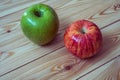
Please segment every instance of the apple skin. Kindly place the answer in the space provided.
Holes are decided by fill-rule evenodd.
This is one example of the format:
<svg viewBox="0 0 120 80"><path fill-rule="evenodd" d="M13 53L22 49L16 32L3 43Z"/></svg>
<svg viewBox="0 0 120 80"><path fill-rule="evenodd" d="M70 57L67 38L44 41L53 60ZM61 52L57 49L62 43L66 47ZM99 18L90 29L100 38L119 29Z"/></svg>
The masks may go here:
<svg viewBox="0 0 120 80"><path fill-rule="evenodd" d="M21 20L21 26L22 30L24 33L26 37L36 44L41 45L45 45L52 41L55 37L58 31L59 25L59 20L57 14L52 7L49 6L45 4L37 4L33 5L28 8L27 9L23 14Z"/></svg>
<svg viewBox="0 0 120 80"><path fill-rule="evenodd" d="M87 20L79 20L75 22L74 22L68 27L67 28L64 35L64 43L66 48L73 54L82 59L90 58L91 57L98 53L99 50L101 49L103 40L102 37L101 31L100 30L96 24Z"/></svg>

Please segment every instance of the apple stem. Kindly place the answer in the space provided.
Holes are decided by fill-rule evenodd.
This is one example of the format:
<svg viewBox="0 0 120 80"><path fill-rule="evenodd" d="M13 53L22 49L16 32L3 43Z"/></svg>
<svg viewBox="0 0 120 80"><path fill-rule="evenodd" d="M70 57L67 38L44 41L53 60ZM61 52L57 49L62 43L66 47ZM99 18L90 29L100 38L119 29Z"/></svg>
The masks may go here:
<svg viewBox="0 0 120 80"><path fill-rule="evenodd" d="M82 34L86 34L85 33L82 29Z"/></svg>
<svg viewBox="0 0 120 80"><path fill-rule="evenodd" d="M37 11L35 11L34 14L38 17L42 16L41 15L41 13Z"/></svg>
<svg viewBox="0 0 120 80"><path fill-rule="evenodd" d="M83 34L85 34L85 29L83 28L79 31Z"/></svg>

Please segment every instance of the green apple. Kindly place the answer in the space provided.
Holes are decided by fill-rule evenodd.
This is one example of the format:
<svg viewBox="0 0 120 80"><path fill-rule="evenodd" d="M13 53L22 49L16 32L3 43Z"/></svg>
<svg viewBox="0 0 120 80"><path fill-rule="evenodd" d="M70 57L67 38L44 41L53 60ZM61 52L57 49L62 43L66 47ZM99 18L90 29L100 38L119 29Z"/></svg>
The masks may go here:
<svg viewBox="0 0 120 80"><path fill-rule="evenodd" d="M45 45L52 41L55 37L58 31L59 25L59 20L57 15L54 9L51 7L45 4L36 4L34 5L33 5L28 8L27 9L23 14L21 18L21 28L25 35L29 39L33 42L39 45Z"/></svg>

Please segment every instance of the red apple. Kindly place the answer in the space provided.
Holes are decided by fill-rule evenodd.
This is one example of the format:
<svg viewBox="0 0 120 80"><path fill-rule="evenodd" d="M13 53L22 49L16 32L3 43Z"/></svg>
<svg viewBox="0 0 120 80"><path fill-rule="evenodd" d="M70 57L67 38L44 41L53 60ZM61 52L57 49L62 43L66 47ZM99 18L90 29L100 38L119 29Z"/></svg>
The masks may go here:
<svg viewBox="0 0 120 80"><path fill-rule="evenodd" d="M79 20L77 21L72 23L66 30L64 36L64 43L67 49L73 54L82 59L88 58L93 56L98 53L98 52L100 49L102 45L102 40L103 42L102 37L102 35L100 30L96 24L87 20Z"/></svg>

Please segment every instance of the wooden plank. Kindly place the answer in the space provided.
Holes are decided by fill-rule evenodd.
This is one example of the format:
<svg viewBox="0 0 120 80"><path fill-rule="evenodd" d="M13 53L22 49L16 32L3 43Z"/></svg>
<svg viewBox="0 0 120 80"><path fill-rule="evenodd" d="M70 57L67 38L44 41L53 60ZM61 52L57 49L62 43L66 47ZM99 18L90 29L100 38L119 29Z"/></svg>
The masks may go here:
<svg viewBox="0 0 120 80"><path fill-rule="evenodd" d="M80 80L97 80L95 79L100 80L120 80L120 57L118 57L118 58L110 62L95 70L81 78L77 79Z"/></svg>
<svg viewBox="0 0 120 80"><path fill-rule="evenodd" d="M120 80L120 56L116 61L111 64L106 70L101 73L100 72L100 76L96 76L93 80L97 80L95 79L98 78L98 80L102 80L106 79L107 80Z"/></svg>
<svg viewBox="0 0 120 80"><path fill-rule="evenodd" d="M5 75L0 78L2 80L12 79L19 80L28 80L32 79L39 80L57 80L55 79L64 80L69 80L73 79L74 80L80 77L100 66L104 64L109 61L118 56L120 56L120 37L120 31L119 33L120 27L120 22L117 22L117 23L110 25L110 26L103 29L102 30L103 38L104 40L103 47L99 53L94 57L87 60L83 60L79 59L76 57L70 54L71 53L67 51L65 47L62 48L56 51L52 52L52 53L30 63L26 65L25 65L18 69L10 73Z"/></svg>
<svg viewBox="0 0 120 80"><path fill-rule="evenodd" d="M79 19L90 19L88 18L95 20L93 19L104 17L109 17L113 14L111 13L115 13L117 15L116 13L117 13L119 9L117 8L116 12L115 10L114 9L114 5L116 5L115 3L116 1L111 0L108 2L109 1L104 1L104 4L103 1L99 0L94 1L94 0L87 1L89 2L86 1L88 0L80 1L70 1L68 0L58 1L54 0L56 1L52 1L42 2L51 6L55 9L58 14L58 15L60 18L60 22L63 26L63 24L66 25L67 25L72 22ZM21 8L20 10L15 12L11 14L8 12L2 12L7 15L5 16L0 18L1 25L13 22L19 21L23 12L25 11L25 9L20 7L21 6L17 6ZM108 12L107 15L99 14L102 12L106 12L104 13ZM25 6L28 6L28 4L25 4ZM114 20L112 22L114 21L115 18L114 19L110 19L110 20ZM115 17L117 18L118 17L114 16ZM102 7L101 5L102 3ZM11 10L10 8L9 10ZM2 14L1 12L0 14ZM91 4L90 2L91 1ZM95 6L97 7L94 7Z"/></svg>
<svg viewBox="0 0 120 80"><path fill-rule="evenodd" d="M24 12L26 8L34 4L42 3L47 4L53 7L54 8L56 8L64 5L65 4L66 4L70 1L68 0L67 0L63 1L65 0L57 1L56 0L48 1L43 0L37 1L38 0L34 1L29 1L29 2L25 0L24 1L16 2L16 5L14 2L10 2L13 4L6 5L4 6L0 5L2 6L0 16L0 20L1 24L0 25L1 25L13 22L19 21L23 12ZM55 4L53 4L54 1ZM5 9L8 8L7 10ZM5 11L2 11L3 10Z"/></svg>
<svg viewBox="0 0 120 80"><path fill-rule="evenodd" d="M15 1L8 1L7 3L7 1L2 4L4 5L0 5L0 11L2 11L0 15L0 17L2 17L9 14L13 13L20 10L30 6L31 5L36 4L42 2L46 1L45 0L35 1L24 0L18 1L19 0Z"/></svg>
<svg viewBox="0 0 120 80"><path fill-rule="evenodd" d="M80 19L88 19L97 23L100 27L101 28L106 27L106 25L113 23L115 20L115 22L120 18L119 13L120 15L120 11L119 8L115 9L114 8L115 3L116 1L111 0L108 2L107 0L103 2L102 0L95 0L97 1L92 0L90 1L94 1L90 3L88 0L80 1L67 1L63 3L61 2L63 1L58 1L54 0L56 1L50 1L44 2L54 7L60 18L60 27L57 38L50 44L44 47L40 47L36 45L33 44L25 38L20 29L19 21L20 17L19 17L24 10L15 12L9 15L5 16L1 18L0 19L0 24L2 25L0 28L0 50L1 51L0 56L0 70L1 68L0 74L2 75L14 70L32 62L60 48L64 46L63 42L63 38L64 30L67 26L67 25L75 20ZM25 8L20 8L20 10L23 9ZM63 4L59 4L59 3L61 3ZM103 6L100 5L102 4ZM11 32L8 31L10 30ZM97 7L94 7L95 6ZM101 13L103 14L100 14Z"/></svg>

